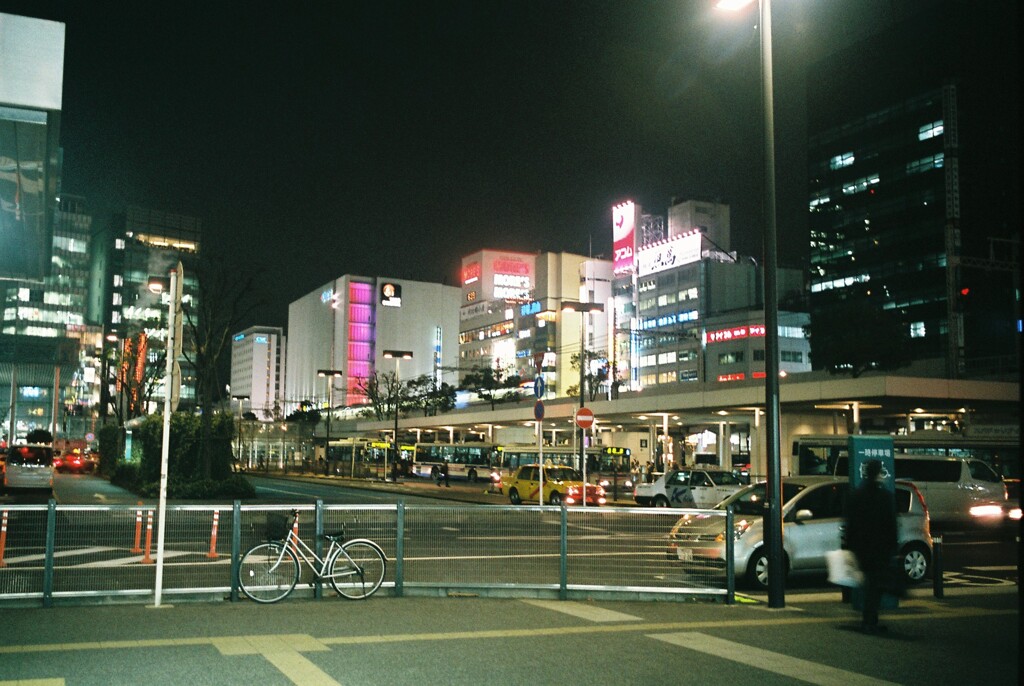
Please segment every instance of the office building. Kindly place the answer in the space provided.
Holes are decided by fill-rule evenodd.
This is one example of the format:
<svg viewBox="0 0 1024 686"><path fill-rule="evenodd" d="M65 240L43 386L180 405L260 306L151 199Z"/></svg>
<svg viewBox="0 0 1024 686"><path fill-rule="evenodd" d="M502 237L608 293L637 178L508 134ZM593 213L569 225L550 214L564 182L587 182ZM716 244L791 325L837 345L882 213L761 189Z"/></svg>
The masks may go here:
<svg viewBox="0 0 1024 686"><path fill-rule="evenodd" d="M270 420L283 417L284 366L286 342L283 330L279 327L266 327L254 326L237 333L232 337L231 358L230 393L234 401L240 403L245 411L252 411L259 420Z"/></svg>

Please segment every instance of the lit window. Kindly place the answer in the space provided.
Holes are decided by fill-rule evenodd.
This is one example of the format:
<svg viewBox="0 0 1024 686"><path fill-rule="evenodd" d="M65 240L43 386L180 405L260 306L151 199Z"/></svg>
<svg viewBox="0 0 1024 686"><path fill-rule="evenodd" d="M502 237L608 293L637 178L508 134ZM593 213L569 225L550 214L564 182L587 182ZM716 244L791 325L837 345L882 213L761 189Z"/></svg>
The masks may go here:
<svg viewBox="0 0 1024 686"><path fill-rule="evenodd" d="M867 189L868 187L879 183L880 179L879 174L872 174L874 175L865 176L844 185L842 191L845 195L850 195L861 192Z"/></svg>
<svg viewBox="0 0 1024 686"><path fill-rule="evenodd" d="M944 131L944 127L943 120L939 120L934 122L924 125L919 128L918 139L922 141L942 135Z"/></svg>
<svg viewBox="0 0 1024 686"><path fill-rule="evenodd" d="M835 170L849 166L854 163L854 152L847 152L835 156L830 159L830 169Z"/></svg>
<svg viewBox="0 0 1024 686"><path fill-rule="evenodd" d="M921 338L925 337L926 333L925 322L914 322L910 324L910 334L911 338Z"/></svg>

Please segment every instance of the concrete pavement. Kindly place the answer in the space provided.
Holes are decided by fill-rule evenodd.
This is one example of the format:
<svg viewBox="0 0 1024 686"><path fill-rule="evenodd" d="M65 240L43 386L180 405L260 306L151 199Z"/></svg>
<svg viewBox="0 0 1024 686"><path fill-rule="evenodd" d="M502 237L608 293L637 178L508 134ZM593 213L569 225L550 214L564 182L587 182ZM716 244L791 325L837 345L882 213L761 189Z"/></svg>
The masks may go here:
<svg viewBox="0 0 1024 686"><path fill-rule="evenodd" d="M761 602L731 606L699 602L587 602L477 598L410 598L374 597L366 601L292 600L265 607L250 602L185 604L155 608L138 605L0 609L0 684L96 685L245 684L490 684L555 683L670 684L688 683L945 684L984 683L995 686L1018 683L1019 597L1016 592L958 595L941 600L913 597L882 617L890 630L883 636L868 636L855 631L859 616L840 602L792 602L783 609L769 609Z"/></svg>

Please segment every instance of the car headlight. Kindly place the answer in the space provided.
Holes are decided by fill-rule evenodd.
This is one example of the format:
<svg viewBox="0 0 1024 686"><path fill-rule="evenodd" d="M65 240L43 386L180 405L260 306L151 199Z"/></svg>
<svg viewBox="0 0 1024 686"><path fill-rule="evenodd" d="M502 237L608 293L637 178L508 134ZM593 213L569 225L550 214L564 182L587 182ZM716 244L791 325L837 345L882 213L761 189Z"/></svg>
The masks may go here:
<svg viewBox="0 0 1024 686"><path fill-rule="evenodd" d="M741 519L739 520L734 520L734 529L733 527L734 540L738 539L749 530L753 523L753 520ZM716 536L716 542L725 542L725 536L724 532Z"/></svg>

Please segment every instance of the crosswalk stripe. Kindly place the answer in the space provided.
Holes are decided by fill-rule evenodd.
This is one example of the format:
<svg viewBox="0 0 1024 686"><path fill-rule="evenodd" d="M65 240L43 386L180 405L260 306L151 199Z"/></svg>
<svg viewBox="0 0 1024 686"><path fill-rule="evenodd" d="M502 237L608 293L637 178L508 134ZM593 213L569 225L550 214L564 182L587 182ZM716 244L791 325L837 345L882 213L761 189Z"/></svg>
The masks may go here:
<svg viewBox="0 0 1024 686"><path fill-rule="evenodd" d="M535 599L522 599L523 603L555 611L590 621L599 622L640 621L641 618L588 604L571 601L554 601Z"/></svg>
<svg viewBox="0 0 1024 686"><path fill-rule="evenodd" d="M722 639L698 632L681 632L665 634L650 634L649 637L678 646L810 683L825 686L840 684L847 686L880 686L894 683L814 662Z"/></svg>

